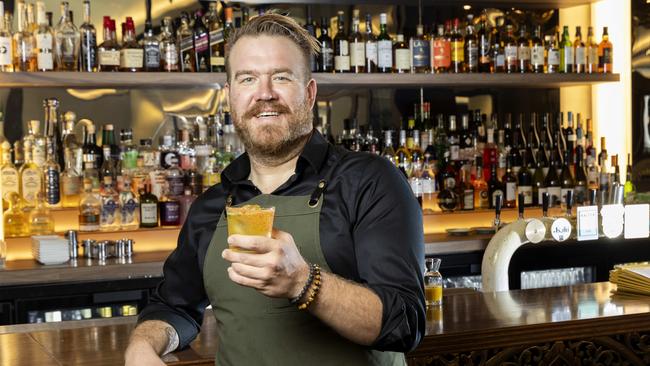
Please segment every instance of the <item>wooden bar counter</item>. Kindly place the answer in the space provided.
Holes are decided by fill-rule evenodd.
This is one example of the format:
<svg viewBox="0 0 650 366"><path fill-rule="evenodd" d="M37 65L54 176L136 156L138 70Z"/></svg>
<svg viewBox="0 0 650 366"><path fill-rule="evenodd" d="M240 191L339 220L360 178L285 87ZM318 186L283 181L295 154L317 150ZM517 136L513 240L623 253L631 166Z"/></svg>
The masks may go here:
<svg viewBox="0 0 650 366"><path fill-rule="evenodd" d="M482 293L469 290L446 290L443 306L429 309L427 313L427 335L416 350L408 354L409 365L501 365L548 364L575 365L583 364L650 365L650 299L626 299L609 296L614 286L606 282L576 286L494 293ZM101 320L9 326L0 327L0 365L122 365L124 350L135 321L134 317ZM173 365L212 365L216 350L215 322L211 314L207 313L202 332L188 349L165 356L166 363Z"/></svg>

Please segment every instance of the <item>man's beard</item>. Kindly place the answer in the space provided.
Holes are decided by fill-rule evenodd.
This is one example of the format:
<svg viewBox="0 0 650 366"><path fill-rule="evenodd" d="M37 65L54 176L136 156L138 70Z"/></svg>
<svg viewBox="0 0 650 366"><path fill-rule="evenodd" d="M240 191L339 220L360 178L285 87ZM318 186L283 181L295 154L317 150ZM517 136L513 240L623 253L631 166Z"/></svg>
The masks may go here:
<svg viewBox="0 0 650 366"><path fill-rule="evenodd" d="M277 102L258 102L241 117L233 110L232 113L235 130L242 141L249 156L269 165L284 163L295 155L298 149L302 147L312 131L312 113L306 102L300 105L293 114L288 107ZM264 110L271 110L279 112L287 118L286 127L281 124L265 124L261 126L252 126L252 119Z"/></svg>

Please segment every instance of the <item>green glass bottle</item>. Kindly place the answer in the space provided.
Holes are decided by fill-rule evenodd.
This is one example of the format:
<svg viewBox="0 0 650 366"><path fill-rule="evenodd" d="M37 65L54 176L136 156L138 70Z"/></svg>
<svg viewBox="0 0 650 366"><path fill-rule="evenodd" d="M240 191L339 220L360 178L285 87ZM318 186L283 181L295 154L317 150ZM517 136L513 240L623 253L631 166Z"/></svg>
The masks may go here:
<svg viewBox="0 0 650 366"><path fill-rule="evenodd" d="M560 45L560 73L574 73L574 51L572 43L570 40L569 31L569 26L564 26L563 30L562 39Z"/></svg>

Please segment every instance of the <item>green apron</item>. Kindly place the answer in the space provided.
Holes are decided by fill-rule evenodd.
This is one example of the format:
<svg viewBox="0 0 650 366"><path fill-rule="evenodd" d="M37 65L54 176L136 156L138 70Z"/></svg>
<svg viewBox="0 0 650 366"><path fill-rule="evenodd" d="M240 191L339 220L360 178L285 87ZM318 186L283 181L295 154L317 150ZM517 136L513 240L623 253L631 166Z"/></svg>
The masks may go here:
<svg viewBox="0 0 650 366"><path fill-rule="evenodd" d="M294 365L371 366L402 366L407 364L402 353L376 351L356 344L344 338L307 311L300 311L286 299L268 297L253 289L236 284L229 279L226 271L230 264L220 256L227 245L227 217L222 213L208 248L204 264L204 284L217 324L218 349L214 365L225 366L271 365L290 366ZM275 207L274 227L291 234L301 254L307 262L319 264L323 270L330 271L320 247L319 218L323 202L323 192L334 168L333 166L325 178L321 180L311 196L278 196L263 194L238 205L251 204ZM232 195L228 195L227 205L232 204Z"/></svg>

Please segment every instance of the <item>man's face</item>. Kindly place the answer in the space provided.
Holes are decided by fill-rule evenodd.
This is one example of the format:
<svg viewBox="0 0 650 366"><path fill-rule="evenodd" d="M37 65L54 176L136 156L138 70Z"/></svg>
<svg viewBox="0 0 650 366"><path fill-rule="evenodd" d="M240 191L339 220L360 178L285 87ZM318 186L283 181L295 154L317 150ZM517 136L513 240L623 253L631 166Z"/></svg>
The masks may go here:
<svg viewBox="0 0 650 366"><path fill-rule="evenodd" d="M316 94L316 84L314 80L305 81L304 57L297 45L285 38L274 36L246 36L239 39L229 54L230 82L225 86L229 94L230 107L235 127L249 154L268 159L283 158L305 139L312 129L312 109Z"/></svg>

